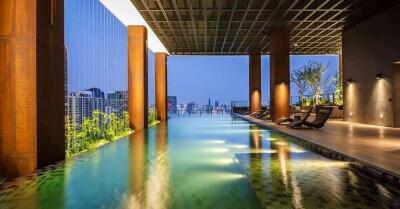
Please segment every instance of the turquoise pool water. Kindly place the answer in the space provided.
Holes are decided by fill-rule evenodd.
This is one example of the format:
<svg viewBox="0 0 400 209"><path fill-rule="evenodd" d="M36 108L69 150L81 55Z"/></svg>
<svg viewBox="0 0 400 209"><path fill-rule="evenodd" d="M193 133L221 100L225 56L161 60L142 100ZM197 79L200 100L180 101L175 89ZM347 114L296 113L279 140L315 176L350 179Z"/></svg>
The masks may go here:
<svg viewBox="0 0 400 209"><path fill-rule="evenodd" d="M264 130L241 120L225 116L188 117L172 118L169 122L132 135L116 142L106 145L95 151L84 154L60 164L52 166L33 175L27 176L8 184L0 190L0 208L52 208L151 208L158 209L169 208L178 209L201 208L236 209L247 208L255 209L263 208L397 208L399 198L398 191L373 179L355 173L346 162L330 160L292 143L288 137L271 130Z"/></svg>

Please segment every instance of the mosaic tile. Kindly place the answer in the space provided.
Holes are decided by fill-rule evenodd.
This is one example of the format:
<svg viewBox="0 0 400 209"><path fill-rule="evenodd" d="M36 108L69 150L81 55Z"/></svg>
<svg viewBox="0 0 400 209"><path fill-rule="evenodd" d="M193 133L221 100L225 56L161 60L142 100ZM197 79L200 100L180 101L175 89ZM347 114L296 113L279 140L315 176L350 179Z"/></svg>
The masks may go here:
<svg viewBox="0 0 400 209"><path fill-rule="evenodd" d="M399 208L400 195L400 191L378 180L358 173L354 170L347 163L330 159L311 153L301 154L293 153L289 155L280 152L272 154L258 154L244 153L236 154L236 156L243 167L250 183L264 208L270 209L287 208L301 208L320 209L324 208L335 209L333 208L354 209ZM379 190L384 190L385 194Z"/></svg>

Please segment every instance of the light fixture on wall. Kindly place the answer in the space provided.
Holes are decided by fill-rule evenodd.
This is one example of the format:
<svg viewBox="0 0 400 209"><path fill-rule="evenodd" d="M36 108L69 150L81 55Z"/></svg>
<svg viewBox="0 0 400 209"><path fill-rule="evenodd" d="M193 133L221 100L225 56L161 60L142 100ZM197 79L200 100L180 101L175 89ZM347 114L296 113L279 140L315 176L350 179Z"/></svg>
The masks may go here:
<svg viewBox="0 0 400 209"><path fill-rule="evenodd" d="M381 73L377 73L376 75L376 79L379 80L383 78L383 74Z"/></svg>
<svg viewBox="0 0 400 209"><path fill-rule="evenodd" d="M283 85L285 85L286 84L284 80L282 80L280 84Z"/></svg>
<svg viewBox="0 0 400 209"><path fill-rule="evenodd" d="M348 78L346 81L347 84L350 84L354 81L350 78Z"/></svg>

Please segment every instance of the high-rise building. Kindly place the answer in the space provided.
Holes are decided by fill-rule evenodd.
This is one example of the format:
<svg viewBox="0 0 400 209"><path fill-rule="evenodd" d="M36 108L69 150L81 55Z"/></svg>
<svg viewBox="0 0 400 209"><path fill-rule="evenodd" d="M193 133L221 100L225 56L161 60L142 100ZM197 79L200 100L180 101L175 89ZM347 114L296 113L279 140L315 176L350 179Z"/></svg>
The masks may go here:
<svg viewBox="0 0 400 209"><path fill-rule="evenodd" d="M105 112L105 108L106 104L104 92L100 89L98 88L92 88L85 90L88 91L92 93L92 109L94 110L98 110L102 112Z"/></svg>
<svg viewBox="0 0 400 209"><path fill-rule="evenodd" d="M177 112L177 97L175 96L168 96L167 99L167 108L168 112L172 114L176 114Z"/></svg>
<svg viewBox="0 0 400 209"><path fill-rule="evenodd" d="M119 116L122 116L123 112L128 110L128 92L126 91L116 91L107 94L107 100L106 104L107 108L110 113L115 113Z"/></svg>
<svg viewBox="0 0 400 209"><path fill-rule="evenodd" d="M195 106L196 108L195 102L191 102L187 104L187 112L194 112L195 110Z"/></svg>
<svg viewBox="0 0 400 209"><path fill-rule="evenodd" d="M84 118L90 118L91 115L93 110L92 97L92 92L88 91L75 91L77 92L72 92L69 96L69 114L72 121L76 123L78 128L82 125Z"/></svg>
<svg viewBox="0 0 400 209"><path fill-rule="evenodd" d="M214 105L215 108L219 107L219 101L216 100L215 103L215 107Z"/></svg>

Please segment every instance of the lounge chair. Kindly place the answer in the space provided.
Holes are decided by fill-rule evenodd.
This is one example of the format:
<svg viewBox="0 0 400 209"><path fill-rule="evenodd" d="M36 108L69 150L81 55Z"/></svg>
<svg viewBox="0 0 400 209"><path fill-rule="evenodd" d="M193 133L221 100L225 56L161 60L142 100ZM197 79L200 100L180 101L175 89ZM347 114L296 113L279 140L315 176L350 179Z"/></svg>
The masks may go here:
<svg viewBox="0 0 400 209"><path fill-rule="evenodd" d="M322 107L322 106L318 108L317 107L316 116L314 120L310 122L306 121L307 118L306 118L302 120L295 120L288 124L288 127L293 128L299 128L303 127L303 125L308 127L311 128L320 128L324 127L325 122L327 121L332 112L333 108L331 107Z"/></svg>
<svg viewBox="0 0 400 209"><path fill-rule="evenodd" d="M296 120L292 118L288 118L284 117L279 119L275 122L279 125L283 124L284 123L288 123L288 122L290 123ZM313 107L311 106L307 112L305 117L301 120L307 120L311 113L312 113Z"/></svg>
<svg viewBox="0 0 400 209"><path fill-rule="evenodd" d="M265 111L260 114L259 114L253 117L255 117L259 119L264 118L266 116L270 115L270 111L269 110L265 110Z"/></svg>
<svg viewBox="0 0 400 209"><path fill-rule="evenodd" d="M254 112L250 114L247 115L251 116L254 116L263 112L262 111L261 109L260 111Z"/></svg>

